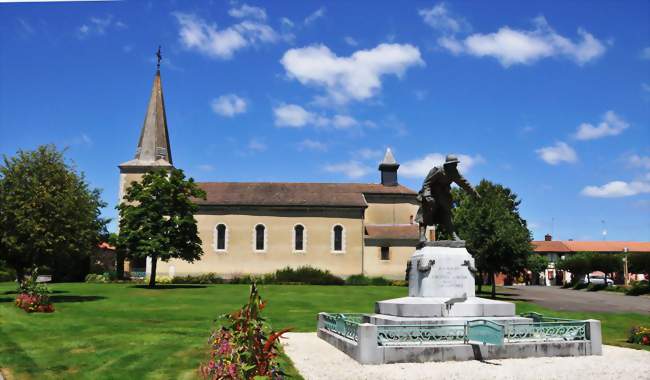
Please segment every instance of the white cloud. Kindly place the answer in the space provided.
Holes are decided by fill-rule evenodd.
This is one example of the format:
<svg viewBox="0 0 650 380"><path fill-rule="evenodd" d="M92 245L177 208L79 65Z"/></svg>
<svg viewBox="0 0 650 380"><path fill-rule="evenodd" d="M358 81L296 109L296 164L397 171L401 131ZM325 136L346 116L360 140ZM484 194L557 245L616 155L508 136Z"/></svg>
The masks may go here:
<svg viewBox="0 0 650 380"><path fill-rule="evenodd" d="M407 177L416 178L424 178L432 168L444 164L446 155L439 153L431 153L421 158L405 162L400 166L399 173ZM478 155L473 156L464 154L458 154L457 156L460 162L458 168L461 173L468 173L472 168L478 164L485 162L482 156Z"/></svg>
<svg viewBox="0 0 650 380"><path fill-rule="evenodd" d="M361 159L366 160L377 159L381 157L382 155L382 151L377 149L363 148L353 152L353 156L359 157Z"/></svg>
<svg viewBox="0 0 650 380"><path fill-rule="evenodd" d="M281 127L287 127L300 128L312 122L315 116L315 115L298 105L292 104L287 104L276 107L273 111L275 118L275 125Z"/></svg>
<svg viewBox="0 0 650 380"><path fill-rule="evenodd" d="M440 37L438 43L444 48L455 54L464 53L479 57L492 57L496 59L505 67L517 64L531 64L541 59L551 57L565 57L571 59L578 65L582 65L603 55L606 50L605 44L580 27L577 32L580 38L575 42L557 33L547 22L541 15L534 20L535 29L529 30L516 30L504 25L497 32L486 34L477 33L460 40L453 37Z"/></svg>
<svg viewBox="0 0 650 380"><path fill-rule="evenodd" d="M238 18L250 18L262 20L266 20L267 16L265 9L259 7L251 6L246 4L242 4L242 6L238 8L232 8L227 12L231 17Z"/></svg>
<svg viewBox="0 0 650 380"><path fill-rule="evenodd" d="M648 60L650 60L650 47L646 47L642 49L640 55L641 59Z"/></svg>
<svg viewBox="0 0 650 380"><path fill-rule="evenodd" d="M425 23L434 29L446 33L457 33L470 28L469 23L465 20L463 18L451 15L445 3L440 3L429 9L421 9L417 12L423 19Z"/></svg>
<svg viewBox="0 0 650 380"><path fill-rule="evenodd" d="M331 127L335 129L349 129L362 126L372 127L375 125L370 121L364 121L360 122L351 116L342 114L337 114L330 117L315 113L307 110L299 105L293 104L283 104L273 109L275 120L275 125L279 127L285 127L300 128L309 125L317 127Z"/></svg>
<svg viewBox="0 0 650 380"><path fill-rule="evenodd" d="M257 139L251 139L248 144L247 148L251 151L260 152L266 151L267 149L267 145L263 142Z"/></svg>
<svg viewBox="0 0 650 380"><path fill-rule="evenodd" d="M278 41L282 38L276 31L267 24L261 21L246 19L238 23L224 29L218 29L215 23L210 24L203 19L193 14L174 12L173 14L176 18L180 26L179 33L180 40L183 46L189 50L194 50L213 58L224 59L230 59L237 51L249 46L264 43L274 43Z"/></svg>
<svg viewBox="0 0 650 380"><path fill-rule="evenodd" d="M619 134L629 127L629 124L612 111L607 111L603 117L603 119L597 126L587 123L582 123L578 128L575 137L580 140L585 140L596 139L608 136L614 136Z"/></svg>
<svg viewBox="0 0 650 380"><path fill-rule="evenodd" d="M344 42L350 46L357 46L358 44L358 42L353 37L349 36L345 36L344 38Z"/></svg>
<svg viewBox="0 0 650 380"><path fill-rule="evenodd" d="M556 142L556 144L552 146L544 147L536 150L536 152L540 158L549 164L554 165L564 162L573 163L577 161L577 155L574 149L564 142Z"/></svg>
<svg viewBox="0 0 650 380"><path fill-rule="evenodd" d="M281 19L281 23L283 27L288 28L293 28L294 26L294 22L290 20L290 19L286 17L282 17Z"/></svg>
<svg viewBox="0 0 650 380"><path fill-rule="evenodd" d="M650 156L642 156L635 154L632 155L628 157L628 162L631 166L638 167L650 170Z"/></svg>
<svg viewBox="0 0 650 380"><path fill-rule="evenodd" d="M305 25L309 25L311 24L318 19L319 19L325 16L326 8L324 7L320 7L320 8L312 13L304 19L304 23Z"/></svg>
<svg viewBox="0 0 650 380"><path fill-rule="evenodd" d="M644 83L642 83L641 87L644 92L650 92L650 84Z"/></svg>
<svg viewBox="0 0 650 380"><path fill-rule="evenodd" d="M358 125L359 123L357 120L350 116L346 115L336 115L332 118L331 122L334 127L338 129L347 129Z"/></svg>
<svg viewBox="0 0 650 380"><path fill-rule="evenodd" d="M309 139L305 139L298 144L298 150L302 151L304 150L319 151L323 152L328 150L327 145L321 142Z"/></svg>
<svg viewBox="0 0 650 380"><path fill-rule="evenodd" d="M246 100L234 94L226 94L218 97L211 102L211 107L214 112L222 116L227 117L232 117L238 114L246 112L247 106Z"/></svg>
<svg viewBox="0 0 650 380"><path fill-rule="evenodd" d="M337 164L326 165L324 168L325 171L333 173L339 173L344 175L349 178L359 178L369 174L372 170L370 167L359 162L354 160Z"/></svg>
<svg viewBox="0 0 650 380"><path fill-rule="evenodd" d="M126 24L120 20L114 21L112 15L108 15L104 17L90 17L88 21L77 28L77 38L83 39L89 37L93 35L105 35L110 29L117 30L122 30L127 28Z"/></svg>
<svg viewBox="0 0 650 380"><path fill-rule="evenodd" d="M581 194L590 197L609 198L633 196L639 194L650 193L650 183L638 181L631 182L617 181L613 181L601 186L586 186L581 192Z"/></svg>
<svg viewBox="0 0 650 380"><path fill-rule="evenodd" d="M215 168L213 165L209 164L200 164L202 165L198 165L198 169L205 172L210 172L215 170Z"/></svg>
<svg viewBox="0 0 650 380"><path fill-rule="evenodd" d="M401 77L409 67L414 66L424 65L419 49L414 46L406 44L381 44L371 50L358 50L349 57L339 57L324 45L316 45L288 50L284 55L281 62L290 78L294 78L304 85L312 85L324 89L331 100L339 104L345 103L351 100L365 100L377 94L381 88L381 76L391 74Z"/></svg>

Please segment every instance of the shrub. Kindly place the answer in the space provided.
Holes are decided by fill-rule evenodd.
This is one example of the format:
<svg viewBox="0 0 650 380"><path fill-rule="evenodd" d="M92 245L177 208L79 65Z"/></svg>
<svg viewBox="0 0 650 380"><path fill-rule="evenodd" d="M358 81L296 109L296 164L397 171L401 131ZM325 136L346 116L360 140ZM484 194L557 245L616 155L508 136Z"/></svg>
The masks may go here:
<svg viewBox="0 0 650 380"><path fill-rule="evenodd" d="M172 284L172 278L168 276L156 276L155 281L156 284ZM146 276L144 280L145 283L149 283L149 276Z"/></svg>
<svg viewBox="0 0 650 380"><path fill-rule="evenodd" d="M391 287L392 286L408 286L408 281L404 280L394 280L390 282Z"/></svg>
<svg viewBox="0 0 650 380"><path fill-rule="evenodd" d="M589 284L584 282L578 281L571 287L575 290L579 290L587 288L589 285Z"/></svg>
<svg viewBox="0 0 650 380"><path fill-rule="evenodd" d="M106 283L111 282L109 278L102 274L91 274L93 273L86 275L85 280L86 283Z"/></svg>
<svg viewBox="0 0 650 380"><path fill-rule="evenodd" d="M0 269L0 282L2 282L15 281L16 277L15 271L11 269Z"/></svg>
<svg viewBox="0 0 650 380"><path fill-rule="evenodd" d="M602 290L607 289L607 285L605 284L594 284L592 283L587 286L587 291L598 291Z"/></svg>
<svg viewBox="0 0 650 380"><path fill-rule="evenodd" d="M214 273L204 273L206 274L194 275L187 275L182 277L178 276L173 278L172 281L173 284L221 284L225 281L222 278Z"/></svg>
<svg viewBox="0 0 650 380"><path fill-rule="evenodd" d="M211 347L209 361L200 365L199 372L204 379L282 379L284 375L277 359L280 350L278 342L280 337L290 329L274 332L260 315L267 303L262 301L255 284L252 284L248 302L241 309L221 317L221 321L217 322L219 327L212 332L209 341Z"/></svg>
<svg viewBox="0 0 650 380"><path fill-rule="evenodd" d="M38 276L38 271L34 270L29 278L20 283L18 293L19 293L15 301L16 306L30 313L33 312L44 312L48 313L54 311L54 307L50 301L49 294L51 293L48 287L43 283L38 283L36 280Z"/></svg>
<svg viewBox="0 0 650 380"><path fill-rule="evenodd" d="M636 296L646 294L650 294L650 283L646 280L644 281L639 281L633 282L631 286L625 293L627 295Z"/></svg>
<svg viewBox="0 0 650 380"><path fill-rule="evenodd" d="M234 275L229 281L229 283L234 284L252 284L254 283L256 279L254 276L250 275Z"/></svg>
<svg viewBox="0 0 650 380"><path fill-rule="evenodd" d="M630 343L641 344L646 345L650 345L650 327L636 326L631 329L627 342Z"/></svg>
<svg viewBox="0 0 650 380"><path fill-rule="evenodd" d="M322 270L307 266L303 266L296 269L289 267L278 270L271 275L264 276L261 280L265 283L296 283L314 285L342 285L345 283L343 279L334 275L329 270Z"/></svg>
<svg viewBox="0 0 650 380"><path fill-rule="evenodd" d="M356 275L352 275L348 277L347 277L345 281L346 285L369 285L370 283L370 279L363 275L360 274Z"/></svg>

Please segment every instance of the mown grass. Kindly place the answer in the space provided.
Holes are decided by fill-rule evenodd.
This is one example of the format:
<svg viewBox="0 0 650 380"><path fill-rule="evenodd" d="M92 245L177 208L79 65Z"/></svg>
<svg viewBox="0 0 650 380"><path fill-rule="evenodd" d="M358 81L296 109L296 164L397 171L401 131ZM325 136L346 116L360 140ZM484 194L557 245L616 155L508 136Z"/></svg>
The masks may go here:
<svg viewBox="0 0 650 380"><path fill-rule="evenodd" d="M208 335L217 316L238 308L246 301L249 287L245 285L175 285L153 289L137 287L131 284L93 284L73 283L52 285L56 310L54 314L28 314L13 305L14 294L6 293L14 290L15 284L3 283L0 287L0 368L8 368L16 379L192 379L196 377L198 364L206 358ZM403 287L377 286L321 286L268 285L260 287L261 296L270 302L264 313L274 328L293 327L294 331L315 331L316 315L319 311L352 312L372 312L376 300L405 296L408 290ZM552 316L581 319L593 318L602 320L605 344L625 345L626 333L631 326L650 322L649 315L631 314L557 312L517 300L517 312L533 311ZM285 369L294 377L300 377L285 356Z"/></svg>

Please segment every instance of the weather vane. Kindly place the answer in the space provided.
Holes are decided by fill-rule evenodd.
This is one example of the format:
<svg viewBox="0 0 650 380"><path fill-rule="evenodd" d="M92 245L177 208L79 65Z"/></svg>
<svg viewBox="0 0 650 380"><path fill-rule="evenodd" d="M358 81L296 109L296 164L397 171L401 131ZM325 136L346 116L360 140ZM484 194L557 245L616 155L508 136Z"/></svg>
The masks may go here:
<svg viewBox="0 0 650 380"><path fill-rule="evenodd" d="M161 46L159 46L157 52L156 51L157 63L157 68L159 71L160 67L160 63L162 59L161 50Z"/></svg>

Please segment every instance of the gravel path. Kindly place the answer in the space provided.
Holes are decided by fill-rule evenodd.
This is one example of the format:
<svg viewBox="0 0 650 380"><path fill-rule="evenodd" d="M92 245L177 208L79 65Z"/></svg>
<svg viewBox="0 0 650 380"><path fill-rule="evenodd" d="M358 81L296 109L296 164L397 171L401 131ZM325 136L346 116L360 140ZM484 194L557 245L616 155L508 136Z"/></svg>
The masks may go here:
<svg viewBox="0 0 650 380"><path fill-rule="evenodd" d="M646 296L625 296L624 294L604 291L594 292L588 292L583 290L563 289L559 287L535 286L511 286L506 288L509 296L516 299L523 299L554 310L598 312L632 312L644 314L650 314L650 297Z"/></svg>
<svg viewBox="0 0 650 380"><path fill-rule="evenodd" d="M473 361L437 363L415 363L372 365L361 365L329 344L317 337L315 333L288 333L283 341L285 351L303 377L307 380L334 379L339 380L351 379L358 380L364 379L373 380L402 379L465 379L478 380L482 379L517 380L533 379L537 380L564 379L625 379L646 380L650 379L650 352L603 345L603 356L493 360L485 362Z"/></svg>

